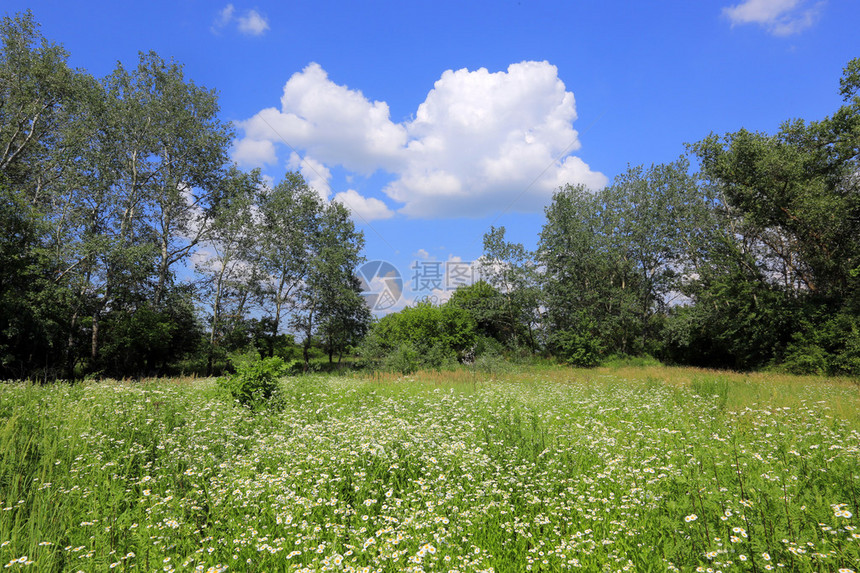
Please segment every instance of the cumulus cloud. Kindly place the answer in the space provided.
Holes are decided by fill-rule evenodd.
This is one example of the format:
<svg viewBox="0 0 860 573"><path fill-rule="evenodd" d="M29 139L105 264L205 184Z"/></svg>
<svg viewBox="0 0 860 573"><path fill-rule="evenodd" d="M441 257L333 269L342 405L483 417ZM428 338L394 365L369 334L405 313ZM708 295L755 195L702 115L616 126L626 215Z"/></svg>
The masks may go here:
<svg viewBox="0 0 860 573"><path fill-rule="evenodd" d="M221 30L235 22L238 30L245 35L251 35L258 36L264 34L269 28L269 24L267 19L254 9L250 10L241 15L237 15L234 4L227 4L218 14L211 28L213 33L219 33Z"/></svg>
<svg viewBox="0 0 860 573"><path fill-rule="evenodd" d="M330 184L331 174L330 170L322 163L310 157L301 158L296 152L292 152L286 166L291 170L297 171L301 174L308 186L315 190L326 201L329 197L331 188Z"/></svg>
<svg viewBox="0 0 860 573"><path fill-rule="evenodd" d="M234 146L232 154L233 159L240 165L254 167L262 167L267 164L275 164L277 160L276 152L274 144L268 140L258 140L245 138L237 141Z"/></svg>
<svg viewBox="0 0 860 573"><path fill-rule="evenodd" d="M381 102L370 102L362 93L331 82L326 73L318 64L311 64L301 72L293 75L286 84L281 99L281 109L267 108L248 120L238 123L248 139L280 142L282 137L295 148L300 148L327 164L339 164L350 170L368 175L380 168L395 169L396 158L400 155L407 140L406 129L390 121L388 104Z"/></svg>
<svg viewBox="0 0 860 573"><path fill-rule="evenodd" d="M392 122L386 102L371 101L360 92L332 82L319 64L312 64L286 81L279 109L269 108L238 124L245 134L241 141L280 143L282 139L326 165L338 165L352 172L367 176L381 169L394 177L382 191L392 200L401 204L399 212L411 217L480 216L509 207L522 211L537 211L550 200L553 191L565 183L581 183L593 189L607 184L607 178L570 153L581 148L578 133L572 126L577 117L574 96L559 78L556 67L546 62L521 62L493 74L486 69L445 71L408 122Z"/></svg>
<svg viewBox="0 0 860 573"><path fill-rule="evenodd" d="M366 198L353 189L350 189L344 192L337 193L333 200L343 204L358 218L360 222L369 222L374 220L385 219L394 216L394 212L389 209L382 200L374 198Z"/></svg>
<svg viewBox="0 0 860 573"><path fill-rule="evenodd" d="M773 34L779 36L786 36L796 34L813 25L817 19L824 2L819 2L811 5L807 0L747 0L739 4L724 8L723 13L734 25L751 24L759 24Z"/></svg>

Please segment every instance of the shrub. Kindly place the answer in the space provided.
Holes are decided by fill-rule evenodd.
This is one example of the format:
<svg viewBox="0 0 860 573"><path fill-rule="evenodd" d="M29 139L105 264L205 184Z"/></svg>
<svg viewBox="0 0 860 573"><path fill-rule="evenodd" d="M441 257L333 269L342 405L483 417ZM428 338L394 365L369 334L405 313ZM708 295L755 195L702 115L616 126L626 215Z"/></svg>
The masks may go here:
<svg viewBox="0 0 860 573"><path fill-rule="evenodd" d="M828 353L818 345L809 343L805 344L793 344L788 347L786 356L781 367L790 373L804 375L824 375L828 370Z"/></svg>
<svg viewBox="0 0 860 573"><path fill-rule="evenodd" d="M382 364L384 370L403 373L404 374L410 374L418 370L420 366L419 356L418 352L410 342L402 343L385 357Z"/></svg>
<svg viewBox="0 0 860 573"><path fill-rule="evenodd" d="M860 376L860 319L852 312L845 310L820 323L813 322L805 323L802 330L795 333L787 348L781 364L782 369L798 374L839 375Z"/></svg>
<svg viewBox="0 0 860 573"><path fill-rule="evenodd" d="M457 365L457 357L456 352L440 341L437 341L423 356L421 360L423 366L438 371L452 369Z"/></svg>
<svg viewBox="0 0 860 573"><path fill-rule="evenodd" d="M463 309L447 305L435 306L428 304L419 304L414 307L407 307L399 312L387 315L373 326L368 337L373 342L366 342L365 347L371 354L386 355L396 350L406 342L422 354L428 354L435 345L440 344L454 352L459 359L474 346L476 339L476 327L474 319Z"/></svg>
<svg viewBox="0 0 860 573"><path fill-rule="evenodd" d="M278 379L295 366L296 361L285 362L279 357L261 359L255 351L248 354L231 357L231 361L236 371L233 375L220 378L218 383L229 391L234 399L244 406L256 408L277 403L278 393Z"/></svg>
<svg viewBox="0 0 860 573"><path fill-rule="evenodd" d="M585 367L593 367L599 364L602 351L602 347L598 338L587 331L578 332L571 330L557 332L553 337L552 342L558 356L566 362L574 366Z"/></svg>

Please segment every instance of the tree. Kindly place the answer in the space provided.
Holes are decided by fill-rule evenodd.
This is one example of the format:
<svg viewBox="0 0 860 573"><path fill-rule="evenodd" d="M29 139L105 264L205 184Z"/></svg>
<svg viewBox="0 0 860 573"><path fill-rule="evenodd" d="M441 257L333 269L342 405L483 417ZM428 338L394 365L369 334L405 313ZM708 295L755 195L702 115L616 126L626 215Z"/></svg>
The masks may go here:
<svg viewBox="0 0 860 573"><path fill-rule="evenodd" d="M262 285L268 324L271 328L270 336L274 338L278 336L283 325L283 317L298 304L299 292L306 280L311 269L313 250L311 239L318 231L318 226L325 207L320 195L309 188L300 174L291 171L272 189L263 189L258 198L261 219L259 237L257 244L261 269L266 278Z"/></svg>
<svg viewBox="0 0 860 573"><path fill-rule="evenodd" d="M626 278L630 269L616 266L621 257L610 251L601 231L600 206L594 195L582 186L567 186L554 195L552 203L546 210L547 221L542 230L538 250L538 260L543 268L541 280L546 308L545 326L550 350L567 358L577 354L578 350L572 346L573 341L596 349L619 332L626 332L622 327L630 306Z"/></svg>
<svg viewBox="0 0 860 573"><path fill-rule="evenodd" d="M198 86L184 78L181 66L175 62L166 62L154 52L140 54L138 67L130 73L120 65L109 80L110 89L122 99L117 117L121 120L111 137L135 134L126 145L130 156L126 164L149 191L153 235L158 248L157 279L153 301L158 307L172 277L172 268L185 260L206 232L208 212L206 208L215 188L224 176L224 168L228 163L228 149L233 133L231 128L217 117L219 108L215 92Z"/></svg>
<svg viewBox="0 0 860 573"><path fill-rule="evenodd" d="M837 328L828 339L845 341L843 348L828 342L826 352L812 342L806 347L813 353L821 351L836 357L853 344L860 288L858 278L860 263L860 168L860 105L858 73L860 60L854 60L847 65L840 87L846 103L833 115L817 122L791 121L784 123L776 136L742 130L721 137L712 135L691 147L701 162L703 175L713 199L720 229L703 269L702 277L691 289L697 303L712 300L723 307L730 323L770 320L762 329L772 334L762 339L753 359L740 360L749 368L780 359L788 351L796 356L806 332ZM717 339L725 332L742 333L738 328L726 328L725 321L714 321L709 337ZM754 295L749 300L725 295L738 289ZM787 348L794 333L793 351ZM722 288L732 282L733 289ZM835 318L844 313L845 320Z"/></svg>
<svg viewBox="0 0 860 573"><path fill-rule="evenodd" d="M209 330L207 369L211 374L219 345L244 321L250 298L257 288L260 278L260 273L255 260L254 245L257 238L257 228L254 221L255 198L261 185L259 173L255 171L249 174L232 169L225 180L220 185L212 206L212 218L205 246L212 251L210 256L202 255L196 265L198 271L207 277L205 290L211 310Z"/></svg>
<svg viewBox="0 0 860 573"><path fill-rule="evenodd" d="M0 133L0 208L5 238L0 244L0 284L3 288L0 305L0 372L24 376L40 370L44 376L69 375L74 362L73 337L76 316L71 309L79 306L66 282L70 271L78 266L68 254L67 243L76 243L70 231L70 203L81 168L80 158L92 134L93 101L99 88L90 76L67 67L67 52L40 35L31 12L12 17L5 16L0 23Z"/></svg>
<svg viewBox="0 0 860 573"><path fill-rule="evenodd" d="M680 287L679 278L691 272L698 255L692 247L700 245L708 208L684 159L669 164L630 168L609 186L593 194L583 187L566 187L557 193L547 211L547 222L541 234L538 257L544 268L543 281L550 335L558 340L557 349L563 347L569 355L576 344L589 346L586 356L593 354L596 348L626 354L652 352L658 347L661 325L671 300Z"/></svg>
<svg viewBox="0 0 860 573"><path fill-rule="evenodd" d="M630 293L621 293L623 299L633 306L626 309L630 316L626 324L641 337L638 342L626 339L622 340L622 352L652 351L659 333L661 319L679 288L678 278L691 271L692 261L690 247L701 242L707 209L694 177L689 174L689 163L684 157L672 163L653 165L647 170L640 166L631 167L596 196L600 203L601 235L608 244L607 251L617 256L616 267L626 269L625 273L619 273L622 291L630 289Z"/></svg>
<svg viewBox="0 0 860 573"><path fill-rule="evenodd" d="M503 301L498 318L502 320L505 340L500 340L517 348L523 340L533 352L537 347L535 329L541 323L540 298L534 253L528 252L520 243L512 243L505 240L505 227L492 227L483 237L484 253L481 260L481 273L486 279L487 283L497 291Z"/></svg>
<svg viewBox="0 0 860 573"><path fill-rule="evenodd" d="M509 342L512 338L511 330L512 326L505 297L495 288L483 279L472 284L458 287L453 293L446 304L455 307L465 310L475 320L477 332L481 335L497 340L503 344ZM518 322L514 327L519 328Z"/></svg>
<svg viewBox="0 0 860 573"><path fill-rule="evenodd" d="M71 149L72 155L78 151L68 137L68 125L73 122L81 104L80 89L91 82L90 77L69 68L67 64L68 54L63 48L52 43L40 35L38 26L31 11L12 17L4 16L0 25L0 103L0 169L9 184L27 193L29 199L36 205L51 199L43 193L50 189L49 183L64 166L62 162L67 159L66 150Z"/></svg>
<svg viewBox="0 0 860 573"><path fill-rule="evenodd" d="M303 356L306 370L309 365L309 351L314 335L320 335L326 341L330 360L367 327L370 320L370 314L360 294L360 283L353 272L364 259L361 253L364 243L363 233L356 231L347 209L340 203L333 202L326 205L309 237L307 274L298 291L298 303L291 324L304 335Z"/></svg>

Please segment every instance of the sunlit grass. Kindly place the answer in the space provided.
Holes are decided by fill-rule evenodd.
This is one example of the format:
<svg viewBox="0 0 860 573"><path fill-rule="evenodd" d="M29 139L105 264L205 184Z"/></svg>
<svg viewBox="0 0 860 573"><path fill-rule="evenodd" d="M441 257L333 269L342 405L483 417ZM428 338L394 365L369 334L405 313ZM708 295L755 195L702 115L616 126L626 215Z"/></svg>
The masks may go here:
<svg viewBox="0 0 860 573"><path fill-rule="evenodd" d="M590 370L544 367L488 372L475 369L364 377L303 377L283 380L284 406L278 411L253 412L236 407L212 380L110 382L42 387L11 383L0 385L0 565L38 571L245 571L562 571L772 570L817 571L860 570L860 532L857 528L859 482L858 385L851 381L668 368L623 366Z"/></svg>

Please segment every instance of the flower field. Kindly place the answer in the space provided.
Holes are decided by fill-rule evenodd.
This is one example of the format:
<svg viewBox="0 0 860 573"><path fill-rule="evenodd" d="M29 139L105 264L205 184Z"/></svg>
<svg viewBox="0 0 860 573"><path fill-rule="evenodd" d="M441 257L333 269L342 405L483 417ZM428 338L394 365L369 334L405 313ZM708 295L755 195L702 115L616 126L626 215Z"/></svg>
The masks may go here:
<svg viewBox="0 0 860 573"><path fill-rule="evenodd" d="M403 378L305 377L283 379L281 408L256 412L237 407L213 380L35 386L12 383L0 384L0 564L13 571L590 571L860 571L860 386L849 381L723 374L686 369L644 368L589 370L547 369L491 376L464 371Z"/></svg>

